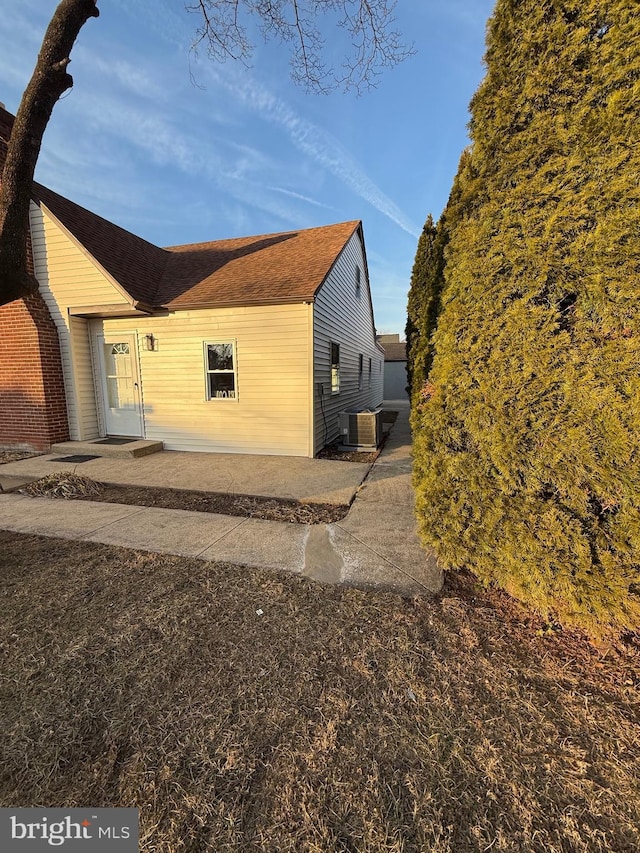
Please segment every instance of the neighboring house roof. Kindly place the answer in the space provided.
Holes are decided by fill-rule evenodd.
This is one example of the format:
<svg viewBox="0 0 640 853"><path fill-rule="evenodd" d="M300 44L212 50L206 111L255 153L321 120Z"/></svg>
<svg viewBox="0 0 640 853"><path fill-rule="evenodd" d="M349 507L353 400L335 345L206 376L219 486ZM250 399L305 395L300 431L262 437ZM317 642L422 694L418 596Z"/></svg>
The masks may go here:
<svg viewBox="0 0 640 853"><path fill-rule="evenodd" d="M400 361L407 361L406 348L406 342L402 342L400 343L382 343L385 354L385 362Z"/></svg>
<svg viewBox="0 0 640 853"><path fill-rule="evenodd" d="M347 242L362 227L359 220L303 230L222 240L212 242L160 248L80 206L40 184L34 183L32 196L35 202L44 206L85 250L122 288L133 302L156 308L180 309L255 304L270 304L313 300ZM0 138L8 139L14 117L0 106ZM7 147L0 141L0 165Z"/></svg>

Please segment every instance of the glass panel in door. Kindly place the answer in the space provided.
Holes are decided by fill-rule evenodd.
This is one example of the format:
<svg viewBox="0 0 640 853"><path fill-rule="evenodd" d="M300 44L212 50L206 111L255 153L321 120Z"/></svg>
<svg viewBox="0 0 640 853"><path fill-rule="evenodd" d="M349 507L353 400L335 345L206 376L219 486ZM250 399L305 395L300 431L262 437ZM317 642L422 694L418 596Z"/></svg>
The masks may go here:
<svg viewBox="0 0 640 853"><path fill-rule="evenodd" d="M102 344L104 372L103 382L104 388L106 429L108 434L117 435L138 436L142 435L141 405L134 338L129 336L121 336L117 339L113 338L105 339Z"/></svg>

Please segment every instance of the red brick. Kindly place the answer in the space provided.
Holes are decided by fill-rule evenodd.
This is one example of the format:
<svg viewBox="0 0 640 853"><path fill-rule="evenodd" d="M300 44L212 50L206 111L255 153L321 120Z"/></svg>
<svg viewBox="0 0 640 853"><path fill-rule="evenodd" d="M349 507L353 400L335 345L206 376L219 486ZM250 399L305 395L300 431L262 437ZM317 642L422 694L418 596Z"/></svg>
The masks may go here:
<svg viewBox="0 0 640 853"><path fill-rule="evenodd" d="M46 450L55 442L67 440L69 436L61 360L57 331L46 305L38 294L0 307L0 447L26 447L36 450Z"/></svg>

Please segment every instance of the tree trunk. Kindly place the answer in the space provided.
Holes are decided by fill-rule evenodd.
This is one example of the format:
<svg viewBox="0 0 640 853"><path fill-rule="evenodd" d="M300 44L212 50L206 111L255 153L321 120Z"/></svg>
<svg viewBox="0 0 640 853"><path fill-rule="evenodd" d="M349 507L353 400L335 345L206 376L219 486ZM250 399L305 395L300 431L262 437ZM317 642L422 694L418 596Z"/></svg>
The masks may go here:
<svg viewBox="0 0 640 853"><path fill-rule="evenodd" d="M61 0L47 29L32 77L24 93L16 116L8 146L0 189L0 306L37 290L37 282L27 271L27 237L29 225L29 207L33 179L43 135L55 104L63 93L72 86L73 80L66 70L70 60L69 55L80 30L89 18L98 16L97 0Z"/></svg>

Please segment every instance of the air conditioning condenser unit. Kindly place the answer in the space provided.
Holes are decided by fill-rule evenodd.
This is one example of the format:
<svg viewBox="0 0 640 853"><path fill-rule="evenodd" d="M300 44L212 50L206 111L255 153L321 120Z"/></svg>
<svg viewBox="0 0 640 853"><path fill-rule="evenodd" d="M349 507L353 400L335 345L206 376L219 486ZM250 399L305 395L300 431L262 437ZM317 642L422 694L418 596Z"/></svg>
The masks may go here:
<svg viewBox="0 0 640 853"><path fill-rule="evenodd" d="M345 448L356 449L374 450L380 445L382 438L382 426L381 409L374 410L354 411L339 412L339 427L342 443Z"/></svg>

